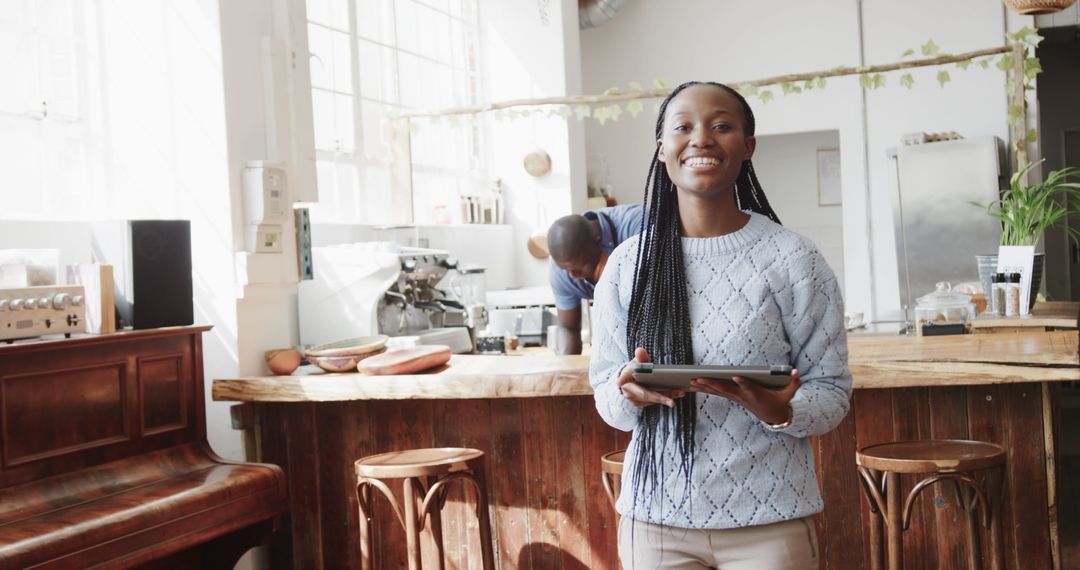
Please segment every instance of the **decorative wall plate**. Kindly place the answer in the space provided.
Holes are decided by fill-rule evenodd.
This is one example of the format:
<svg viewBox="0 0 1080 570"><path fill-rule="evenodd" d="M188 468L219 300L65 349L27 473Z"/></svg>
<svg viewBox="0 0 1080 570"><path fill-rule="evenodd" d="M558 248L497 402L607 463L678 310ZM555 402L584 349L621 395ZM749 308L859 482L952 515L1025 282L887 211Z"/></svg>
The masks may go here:
<svg viewBox="0 0 1080 570"><path fill-rule="evenodd" d="M527 154L524 158L523 164L527 173L535 177L540 177L545 175L550 172L552 166L550 157L548 153L540 148Z"/></svg>

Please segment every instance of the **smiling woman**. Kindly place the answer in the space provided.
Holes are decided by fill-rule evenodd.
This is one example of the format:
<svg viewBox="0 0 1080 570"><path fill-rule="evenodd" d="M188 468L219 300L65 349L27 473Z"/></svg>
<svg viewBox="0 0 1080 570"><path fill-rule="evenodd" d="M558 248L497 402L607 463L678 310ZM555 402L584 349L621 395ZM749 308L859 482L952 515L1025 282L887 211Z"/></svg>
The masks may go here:
<svg viewBox="0 0 1080 570"><path fill-rule="evenodd" d="M839 424L848 411L852 377L847 368L842 298L835 277L811 241L781 227L760 186L751 162L756 145L753 111L737 92L721 84L693 82L677 87L661 105L656 128L657 146L648 177L646 221L641 234L616 248L596 289L593 323L595 328L590 374L598 412L611 427L634 432L626 456L621 495L615 507L621 515L618 552L624 566L653 566L671 559L693 560L707 567L724 567L730 555L769 568L815 568L817 547L807 518L823 509L807 436L824 434ZM734 384L713 378L695 378L688 390L655 391L636 382L630 365L643 362L740 366L785 365L797 368L785 389L771 390L737 377Z"/></svg>

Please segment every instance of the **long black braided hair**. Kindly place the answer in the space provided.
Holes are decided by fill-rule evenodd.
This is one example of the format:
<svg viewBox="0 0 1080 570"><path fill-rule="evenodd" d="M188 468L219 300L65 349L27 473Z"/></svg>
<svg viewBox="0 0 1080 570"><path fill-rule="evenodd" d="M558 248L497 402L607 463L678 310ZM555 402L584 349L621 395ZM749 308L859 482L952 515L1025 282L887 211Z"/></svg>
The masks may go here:
<svg viewBox="0 0 1080 570"><path fill-rule="evenodd" d="M663 163L659 161L657 145L647 177L644 197L645 211L641 227L634 273L634 284L628 312L626 343L627 353L633 356L636 346L645 348L653 362L664 364L693 364L692 331L681 237L681 223L676 189ZM688 500L694 456L697 409L695 394L691 392L676 401L674 408L656 405L644 408L636 436L637 443L632 480L634 506L655 492L659 483L658 474L664 472L662 448L673 435L679 457L679 469L685 477L684 500ZM734 185L737 208L762 214L779 224L779 220L764 194L750 160L745 160ZM655 128L656 140L662 138L666 111L671 100L686 88L696 85L710 85L724 90L736 98L742 109L745 137L754 136L756 119L745 98L728 86L713 82L686 82L674 89L661 104Z"/></svg>

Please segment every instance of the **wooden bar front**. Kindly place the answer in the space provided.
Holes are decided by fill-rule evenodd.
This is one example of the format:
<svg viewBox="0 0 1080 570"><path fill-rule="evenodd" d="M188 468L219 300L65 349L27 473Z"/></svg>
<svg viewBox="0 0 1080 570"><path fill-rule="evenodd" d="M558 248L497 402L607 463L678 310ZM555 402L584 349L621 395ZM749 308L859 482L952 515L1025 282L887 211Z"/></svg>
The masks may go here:
<svg viewBox="0 0 1080 570"><path fill-rule="evenodd" d="M359 568L358 530L352 461L370 453L428 446L471 446L486 451L493 534L499 568L618 569L613 511L601 487L600 456L626 445L629 435L606 426L596 413L587 382L586 358L456 357L449 368L433 376L385 378L339 375L218 380L213 387L216 400L248 400L254 408L255 459L284 466L289 480L291 522L272 547L271 566L278 568ZM856 476L854 456L857 447L898 439L971 438L1002 444L1009 454L1002 515L1007 569L1057 567L1052 412L1056 381L1080 379L1076 331L1003 335L968 335L946 339L850 339L851 364L856 384L851 413L835 431L813 441L826 509L817 519L823 568L847 569L869 567L868 512ZM935 488L920 495L904 544L908 568L965 568L963 520L950 487ZM463 489L452 493L443 516L448 568L479 568L476 521L468 511ZM376 533L376 568L405 567L404 532L381 502ZM434 564L434 550L425 537L425 564Z"/></svg>

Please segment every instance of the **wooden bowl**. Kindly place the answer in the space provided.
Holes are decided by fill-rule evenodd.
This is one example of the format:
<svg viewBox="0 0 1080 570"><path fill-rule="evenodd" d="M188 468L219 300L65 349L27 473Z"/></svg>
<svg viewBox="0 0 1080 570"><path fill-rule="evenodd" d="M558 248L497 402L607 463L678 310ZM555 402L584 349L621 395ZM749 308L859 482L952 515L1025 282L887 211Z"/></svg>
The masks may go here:
<svg viewBox="0 0 1080 570"><path fill-rule="evenodd" d="M355 369L359 361L384 351L386 342L390 338L385 335L374 335L364 337L352 338L316 346L306 349L305 354L309 362L329 372L345 372Z"/></svg>
<svg viewBox="0 0 1080 570"><path fill-rule="evenodd" d="M357 369L358 363L370 357L382 354L387 351L384 347L375 351L357 355L319 356L307 356L307 360L311 363L328 372L340 373L353 371Z"/></svg>
<svg viewBox="0 0 1080 570"><path fill-rule="evenodd" d="M301 355L299 351L290 348L288 349L275 349L269 350L264 353L265 360L268 367L275 375L291 375L294 370L300 365L301 359Z"/></svg>

